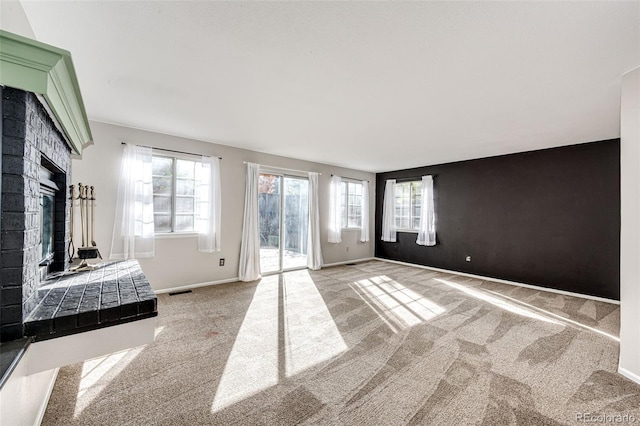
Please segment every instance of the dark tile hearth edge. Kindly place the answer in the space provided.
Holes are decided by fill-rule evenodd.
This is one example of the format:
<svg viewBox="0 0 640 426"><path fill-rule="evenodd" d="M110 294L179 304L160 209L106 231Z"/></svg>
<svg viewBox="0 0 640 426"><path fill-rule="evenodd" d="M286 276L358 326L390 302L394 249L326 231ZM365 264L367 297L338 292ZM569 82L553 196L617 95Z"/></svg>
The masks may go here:
<svg viewBox="0 0 640 426"><path fill-rule="evenodd" d="M76 273L63 273L44 282L39 290L41 301L25 321L25 335L33 337L35 341L41 341L157 316L157 298L137 261L128 261L104 263L95 269Z"/></svg>

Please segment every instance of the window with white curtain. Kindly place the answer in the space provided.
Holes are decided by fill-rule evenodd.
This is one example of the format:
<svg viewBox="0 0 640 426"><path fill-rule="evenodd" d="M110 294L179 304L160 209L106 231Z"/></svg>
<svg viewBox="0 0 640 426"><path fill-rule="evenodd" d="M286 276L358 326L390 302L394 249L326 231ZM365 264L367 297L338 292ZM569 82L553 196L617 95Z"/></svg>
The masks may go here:
<svg viewBox="0 0 640 426"><path fill-rule="evenodd" d="M436 245L435 209L433 181L433 176L429 175L422 176L421 199L421 208L420 223L416 242L418 245L431 246Z"/></svg>
<svg viewBox="0 0 640 426"><path fill-rule="evenodd" d="M363 192L363 184L360 182L348 179L342 178L341 187L341 197L342 201L341 206L341 223L343 229L361 229L362 225Z"/></svg>
<svg viewBox="0 0 640 426"><path fill-rule="evenodd" d="M197 232L196 215L196 167L200 166L202 161L161 155L153 155L153 185L154 221L156 234L177 233L193 233Z"/></svg>
<svg viewBox="0 0 640 426"><path fill-rule="evenodd" d="M395 217L396 229L399 231L418 231L420 224L422 181L406 181L404 182L399 182L395 184Z"/></svg>
<svg viewBox="0 0 640 426"><path fill-rule="evenodd" d="M125 260L133 258L149 258L154 256L155 251L152 172L152 148L130 144L124 144L114 219L113 235L109 259L116 260Z"/></svg>

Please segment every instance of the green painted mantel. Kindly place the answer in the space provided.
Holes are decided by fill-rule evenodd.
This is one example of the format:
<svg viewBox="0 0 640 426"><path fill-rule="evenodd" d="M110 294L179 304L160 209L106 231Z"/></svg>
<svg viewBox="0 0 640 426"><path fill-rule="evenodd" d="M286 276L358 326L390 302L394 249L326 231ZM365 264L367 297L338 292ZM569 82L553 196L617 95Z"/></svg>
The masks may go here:
<svg viewBox="0 0 640 426"><path fill-rule="evenodd" d="M70 52L24 37L8 32L0 30L0 84L7 86L42 95L63 131L74 152L80 155L84 147L92 141L92 136L73 64Z"/></svg>

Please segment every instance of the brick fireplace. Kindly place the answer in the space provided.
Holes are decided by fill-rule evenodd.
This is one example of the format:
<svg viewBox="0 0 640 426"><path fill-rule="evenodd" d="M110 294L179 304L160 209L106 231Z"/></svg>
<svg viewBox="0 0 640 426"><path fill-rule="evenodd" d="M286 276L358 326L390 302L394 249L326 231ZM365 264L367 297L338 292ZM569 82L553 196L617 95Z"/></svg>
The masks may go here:
<svg viewBox="0 0 640 426"><path fill-rule="evenodd" d="M39 415L38 404L46 402L59 367L149 343L154 340L157 311L157 298L138 263L134 260L100 263L86 270L70 270L67 250L70 239L70 207L69 194L71 155L81 155L84 148L94 143L70 52L29 38L0 29L0 161L0 397L2 418L8 424L35 424Z"/></svg>
<svg viewBox="0 0 640 426"><path fill-rule="evenodd" d="M71 158L71 149L38 97L32 93L8 87L0 87L2 119L1 203L0 248L0 343L22 338L24 334L24 321L39 302L42 296L38 289L42 279L47 272L61 271L68 269L69 217L69 193ZM48 181L48 186L58 189L52 192L48 202L53 201L53 209L48 228L53 230L48 258L43 260L43 252L41 234L43 220L40 209L44 181Z"/></svg>

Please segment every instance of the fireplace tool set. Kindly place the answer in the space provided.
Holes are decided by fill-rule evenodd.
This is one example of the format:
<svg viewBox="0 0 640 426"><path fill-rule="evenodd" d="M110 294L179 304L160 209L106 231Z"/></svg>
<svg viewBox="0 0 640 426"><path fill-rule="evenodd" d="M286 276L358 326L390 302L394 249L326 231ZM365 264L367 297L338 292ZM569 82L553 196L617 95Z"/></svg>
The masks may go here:
<svg viewBox="0 0 640 426"><path fill-rule="evenodd" d="M75 200L79 200L81 237L81 246L77 250L77 258L82 261L75 267L70 269L77 271L89 269L95 266L87 263L87 259L103 258L102 257L95 241L95 191L94 186L85 185L78 183L78 195L76 197L75 185L70 185L70 199L71 203L70 222L70 239L68 251L69 257L69 261L72 262L76 251L73 239L74 238L75 218Z"/></svg>

